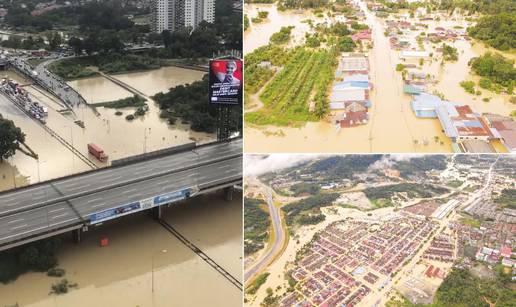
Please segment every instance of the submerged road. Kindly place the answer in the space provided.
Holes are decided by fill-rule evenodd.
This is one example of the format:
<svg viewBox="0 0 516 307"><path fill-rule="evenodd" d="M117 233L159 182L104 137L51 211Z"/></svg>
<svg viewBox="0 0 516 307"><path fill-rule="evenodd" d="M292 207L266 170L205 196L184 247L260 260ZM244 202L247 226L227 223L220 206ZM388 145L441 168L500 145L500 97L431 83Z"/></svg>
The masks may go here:
<svg viewBox="0 0 516 307"><path fill-rule="evenodd" d="M73 225L88 224L89 215L123 205L187 188L196 187L202 189L240 180L242 176L242 142L240 138L230 143L222 143L202 147L192 150L123 166L108 168L75 176L67 177L16 190L0 193L0 247L10 242Z"/></svg>
<svg viewBox="0 0 516 307"><path fill-rule="evenodd" d="M286 235L283 229L279 210L281 210L274 205L271 188L267 187L267 199L268 207L272 222L273 228L274 237L274 241L264 254L263 253L258 260L254 262L252 266L249 270L245 272L244 276L244 280L246 283L249 281L268 266L277 254L281 251Z"/></svg>

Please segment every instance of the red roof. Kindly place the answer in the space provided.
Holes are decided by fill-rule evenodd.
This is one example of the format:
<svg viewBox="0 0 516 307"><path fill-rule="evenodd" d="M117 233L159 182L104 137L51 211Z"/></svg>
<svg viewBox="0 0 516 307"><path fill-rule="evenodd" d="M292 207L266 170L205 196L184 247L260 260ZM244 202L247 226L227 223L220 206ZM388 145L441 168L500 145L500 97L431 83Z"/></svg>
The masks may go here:
<svg viewBox="0 0 516 307"><path fill-rule="evenodd" d="M512 253L512 249L508 246L505 246L500 249L500 253L502 257L510 257Z"/></svg>
<svg viewBox="0 0 516 307"><path fill-rule="evenodd" d="M432 272L434 267L432 266L434 265L430 265L426 271L425 273L428 277L432 277Z"/></svg>

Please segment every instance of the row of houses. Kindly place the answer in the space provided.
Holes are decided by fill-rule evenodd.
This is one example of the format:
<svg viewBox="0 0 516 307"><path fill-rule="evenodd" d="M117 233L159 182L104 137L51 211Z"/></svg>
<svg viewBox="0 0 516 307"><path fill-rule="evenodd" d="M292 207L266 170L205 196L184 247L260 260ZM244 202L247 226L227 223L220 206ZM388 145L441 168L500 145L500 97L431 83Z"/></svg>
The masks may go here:
<svg viewBox="0 0 516 307"><path fill-rule="evenodd" d="M336 71L335 79L330 97L330 109L334 112L335 124L343 128L356 126L366 124L369 120L368 110L371 106L370 95L372 88L372 84L369 78L369 62L367 57L363 54L349 53L343 53L340 58L338 67Z"/></svg>

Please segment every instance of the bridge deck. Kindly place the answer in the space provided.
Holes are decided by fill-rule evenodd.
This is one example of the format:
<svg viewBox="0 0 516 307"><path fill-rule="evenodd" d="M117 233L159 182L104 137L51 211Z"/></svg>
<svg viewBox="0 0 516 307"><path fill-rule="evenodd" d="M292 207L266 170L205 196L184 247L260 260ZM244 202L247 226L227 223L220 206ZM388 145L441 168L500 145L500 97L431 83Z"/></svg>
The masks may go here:
<svg viewBox="0 0 516 307"><path fill-rule="evenodd" d="M119 167L109 168L60 179L0 194L0 246L27 237L76 224L87 224L91 214L118 207L122 205L151 198L155 196L194 186L201 189L237 181L242 178L242 139L229 143L217 144L198 148L194 151L189 151Z"/></svg>

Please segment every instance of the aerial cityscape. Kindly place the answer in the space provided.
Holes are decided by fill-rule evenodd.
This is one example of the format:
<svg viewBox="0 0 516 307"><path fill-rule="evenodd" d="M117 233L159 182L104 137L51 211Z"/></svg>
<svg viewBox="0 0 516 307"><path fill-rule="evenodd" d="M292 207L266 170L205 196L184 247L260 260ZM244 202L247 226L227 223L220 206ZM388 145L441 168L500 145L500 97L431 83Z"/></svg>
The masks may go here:
<svg viewBox="0 0 516 307"><path fill-rule="evenodd" d="M169 306L173 296L175 306L241 306L242 298L242 123L241 92L242 69L242 2L230 0L0 0L0 195L0 306ZM202 287L209 288L204 297L194 295ZM212 228L224 229L213 234Z"/></svg>
<svg viewBox="0 0 516 307"><path fill-rule="evenodd" d="M245 151L250 152L435 152L505 153L513 152L516 144L514 118L516 110L514 91L516 72L514 65L516 41L514 33L515 3L509 0L480 1L428 0L401 1L373 0L311 1L258 1L247 1L244 7L244 31L247 84L245 90Z"/></svg>
<svg viewBox="0 0 516 307"><path fill-rule="evenodd" d="M491 155L342 155L338 156L272 154L245 156L244 200L245 304L249 306L414 306L487 306L496 302L496 306L513 306L516 300L514 285L516 270L514 265L516 225L514 157Z"/></svg>

